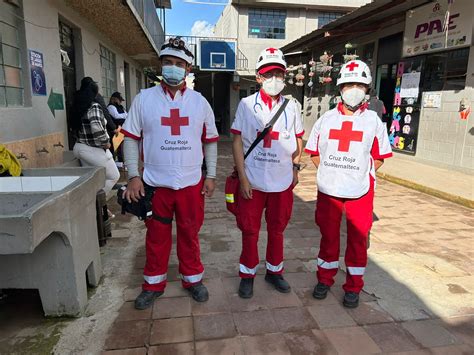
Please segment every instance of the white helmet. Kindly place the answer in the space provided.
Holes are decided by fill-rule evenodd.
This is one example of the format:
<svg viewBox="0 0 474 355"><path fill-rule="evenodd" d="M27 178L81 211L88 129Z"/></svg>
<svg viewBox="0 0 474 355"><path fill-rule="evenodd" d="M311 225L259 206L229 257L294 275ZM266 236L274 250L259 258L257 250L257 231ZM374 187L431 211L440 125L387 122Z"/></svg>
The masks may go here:
<svg viewBox="0 0 474 355"><path fill-rule="evenodd" d="M188 63L188 64L192 64L194 57L190 50L186 47L186 43L179 37L174 38L169 38L169 41L161 47L161 49L159 57L161 58L164 56L171 56L176 57L182 59Z"/></svg>
<svg viewBox="0 0 474 355"><path fill-rule="evenodd" d="M276 48L270 47L263 50L260 54L257 60L256 65L256 71L259 72L265 66L265 71L269 71L269 70L278 68L285 70L287 65L282 51Z"/></svg>
<svg viewBox="0 0 474 355"><path fill-rule="evenodd" d="M344 64L339 73L337 80L337 86L346 83L360 83L368 85L371 83L372 79L370 70L366 63L360 60L353 60Z"/></svg>

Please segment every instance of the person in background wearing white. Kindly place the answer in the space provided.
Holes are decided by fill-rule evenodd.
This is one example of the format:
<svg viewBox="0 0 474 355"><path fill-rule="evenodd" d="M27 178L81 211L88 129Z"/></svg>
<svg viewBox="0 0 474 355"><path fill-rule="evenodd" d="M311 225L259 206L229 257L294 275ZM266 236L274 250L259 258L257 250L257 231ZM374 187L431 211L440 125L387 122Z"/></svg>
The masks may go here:
<svg viewBox="0 0 474 355"><path fill-rule="evenodd" d="M111 96L107 109L110 114L112 118L114 123L119 131L123 125L128 114L123 105L121 104L125 101L120 92L114 92ZM117 154L117 167L123 167L124 160L123 157L123 145L121 142L118 147L113 147Z"/></svg>

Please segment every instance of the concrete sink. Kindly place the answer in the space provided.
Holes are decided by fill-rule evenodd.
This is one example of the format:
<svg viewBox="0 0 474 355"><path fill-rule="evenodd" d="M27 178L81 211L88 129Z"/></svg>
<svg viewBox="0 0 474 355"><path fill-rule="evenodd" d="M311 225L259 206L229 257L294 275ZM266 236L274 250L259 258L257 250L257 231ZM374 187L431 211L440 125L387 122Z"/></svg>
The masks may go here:
<svg viewBox="0 0 474 355"><path fill-rule="evenodd" d="M93 286L97 285L102 274L96 222L96 193L104 187L105 173L104 168L76 167L72 168L42 169L26 169L23 177L0 177L0 289L14 288L39 290L44 312L47 316L75 316L80 315L87 303L87 283Z"/></svg>

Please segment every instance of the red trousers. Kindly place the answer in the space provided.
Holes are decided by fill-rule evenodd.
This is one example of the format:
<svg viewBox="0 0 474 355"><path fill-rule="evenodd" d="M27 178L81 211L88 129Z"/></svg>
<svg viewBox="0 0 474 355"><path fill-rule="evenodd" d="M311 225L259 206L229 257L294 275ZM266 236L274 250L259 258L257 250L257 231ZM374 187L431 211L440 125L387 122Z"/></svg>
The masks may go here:
<svg viewBox="0 0 474 355"><path fill-rule="evenodd" d="M204 269L200 259L200 248L198 234L204 219L204 197L201 193L203 181L196 185L177 190L166 188L156 188L152 201L152 208L155 218L149 218L146 222L147 229L146 240L146 264L144 270L144 279L143 290L158 291L163 291L166 285L168 265L172 244L172 224L161 219L171 219L175 214L177 229L177 254L179 261L179 271L181 275L183 288L187 288L201 281Z"/></svg>
<svg viewBox="0 0 474 355"><path fill-rule="evenodd" d="M362 289L364 284L363 277L367 263L367 246L368 234L372 225L372 220L374 192L374 185L372 180L369 191L362 197L355 199L349 199L334 197L318 191L315 216L322 235L317 263L318 265L317 273L318 281L329 286L334 285L334 277L338 270L339 264L340 242L340 226L343 210L345 209L347 228L347 246L345 254L345 262L347 270L346 277L346 282L342 288L347 292L352 292L359 293Z"/></svg>
<svg viewBox="0 0 474 355"><path fill-rule="evenodd" d="M237 215L237 224L242 233L242 252L240 258L239 276L243 278L251 278L255 277L259 263L258 246L257 247L263 211L265 208L265 218L267 225L268 241L266 255L266 267L268 273L279 274L283 274L283 250L284 244L283 237L283 233L291 217L293 202L293 185L286 190L281 192L262 192L257 190L253 190L251 200L244 199L239 193L238 200L239 211Z"/></svg>

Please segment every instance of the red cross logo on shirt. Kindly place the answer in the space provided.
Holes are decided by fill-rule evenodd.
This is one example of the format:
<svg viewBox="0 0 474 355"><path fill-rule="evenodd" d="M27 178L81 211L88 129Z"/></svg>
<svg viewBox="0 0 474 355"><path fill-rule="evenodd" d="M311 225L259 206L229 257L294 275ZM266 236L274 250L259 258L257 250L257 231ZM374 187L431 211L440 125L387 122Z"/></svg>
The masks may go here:
<svg viewBox="0 0 474 355"><path fill-rule="evenodd" d="M270 48L266 49L266 51L271 53L272 54L273 54L279 49L273 48Z"/></svg>
<svg viewBox="0 0 474 355"><path fill-rule="evenodd" d="M180 117L179 110L180 109L171 109L170 112L170 117L161 117L161 122L162 126L170 126L171 128L171 135L175 136L177 135L181 135L180 127L183 126L189 126L189 117Z"/></svg>
<svg viewBox="0 0 474 355"><path fill-rule="evenodd" d="M350 72L354 71L355 68L359 67L359 64L355 63L356 62L352 62L348 64L347 63L346 68L349 68L349 71L352 71Z"/></svg>
<svg viewBox="0 0 474 355"><path fill-rule="evenodd" d="M266 134L263 140L264 144L263 145L264 148L271 148L272 144L272 140L279 140L279 132L275 132L272 130ZM260 130L258 133L257 131L257 136L261 134Z"/></svg>
<svg viewBox="0 0 474 355"><path fill-rule="evenodd" d="M329 139L339 140L338 151L343 152L348 152L349 150L351 141L362 142L363 135L363 131L352 131L353 123L354 122L348 121L343 122L340 130L332 129L329 132Z"/></svg>

